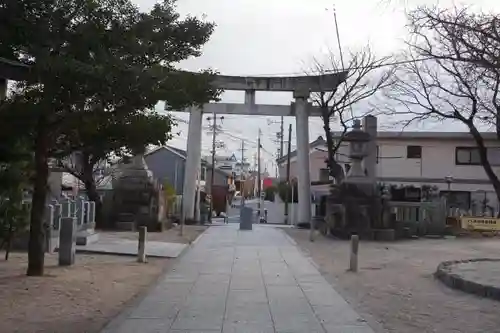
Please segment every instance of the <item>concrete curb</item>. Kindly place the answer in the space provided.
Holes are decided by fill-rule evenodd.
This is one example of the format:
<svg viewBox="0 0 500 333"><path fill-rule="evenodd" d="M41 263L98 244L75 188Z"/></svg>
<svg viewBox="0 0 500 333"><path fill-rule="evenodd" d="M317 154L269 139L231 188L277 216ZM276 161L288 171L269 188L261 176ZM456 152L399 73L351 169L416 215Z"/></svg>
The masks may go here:
<svg viewBox="0 0 500 333"><path fill-rule="evenodd" d="M205 234L207 231L211 226L207 226L207 228L201 233L197 236L195 240L194 240L189 244L188 245L186 248L184 248L182 252L186 251L186 249L190 247L195 245Z"/></svg>
<svg viewBox="0 0 500 333"><path fill-rule="evenodd" d="M179 261L188 251L191 248L196 244L207 231L211 227L207 227L196 239L186 246L176 258L163 258L177 261L172 265L168 265L163 269L161 273L156 280L150 286L140 293L135 296L126 303L123 308L119 313L108 321L100 331L100 333L119 333L118 329L119 329L121 324L126 320L133 311L147 296L147 295L153 291L168 272L174 268Z"/></svg>
<svg viewBox="0 0 500 333"><path fill-rule="evenodd" d="M475 262L500 262L500 259L488 258L479 258L477 259L462 260L450 261L446 261L439 264L435 273L434 272L435 277L450 288L459 290L471 294L500 301L500 286L495 286L483 284L474 281L468 280L457 274L453 273L452 267L457 264Z"/></svg>
<svg viewBox="0 0 500 333"><path fill-rule="evenodd" d="M82 254L109 255L118 256L133 257L137 257L137 253L134 254L130 253L109 252L105 251L96 251L81 249L76 249L76 253L78 254ZM175 259L181 256L184 251L188 248L189 248L189 244L185 244L188 245L183 249L180 252L176 257L170 257L162 256L151 254L147 254L147 257L153 258L164 259Z"/></svg>
<svg viewBox="0 0 500 333"><path fill-rule="evenodd" d="M83 249L76 248L76 253L85 254L108 255L135 257L137 256L137 253L125 253L105 251L98 251ZM194 240L190 243L186 243L186 247L183 248L177 256L173 257L161 256L153 254L148 254L147 257L163 259L175 259L181 257L184 251L185 251L191 246L197 243L200 238L204 235L209 226L208 225L207 229L197 236L195 240Z"/></svg>

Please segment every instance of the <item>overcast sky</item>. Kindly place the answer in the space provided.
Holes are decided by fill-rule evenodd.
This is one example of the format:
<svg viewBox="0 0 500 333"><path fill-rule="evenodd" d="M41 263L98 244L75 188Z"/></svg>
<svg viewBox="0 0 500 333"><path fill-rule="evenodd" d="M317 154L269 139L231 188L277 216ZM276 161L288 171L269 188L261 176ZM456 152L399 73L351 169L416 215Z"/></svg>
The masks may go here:
<svg viewBox="0 0 500 333"><path fill-rule="evenodd" d="M184 62L179 66L191 70L211 68L227 75L273 75L282 74L289 75L303 73L314 57L324 56L328 49L338 51L333 16L334 1L328 0L178 0L178 8L181 15L189 14L199 16L206 15L207 20L215 22L217 26L211 39L205 47L201 57ZM335 5L337 13L341 43L344 50L356 50L369 44L378 56L390 55L401 49L405 34L404 0L339 0ZM277 117L252 118L247 116L227 116L221 127L225 132L248 140L249 148L246 154L251 160L255 152L258 129L262 129L264 150L262 157L269 169L274 168L270 162L275 158L269 153L275 153L277 146L272 140L279 128ZM484 10L500 9L500 0L441 1L437 0L431 1L406 0L406 8L422 4L433 4L437 3L441 6L449 6L454 3L473 5ZM268 94L261 93L257 95L257 102L272 104L290 104L292 94L280 93ZM226 143L225 154L236 153L241 142L222 133L218 138ZM186 148L187 124L180 123L178 129L181 135L172 140L171 144L180 148ZM323 133L320 119L310 119L310 142ZM223 102L243 102L243 92L224 93ZM149 10L156 0L132 0L144 10ZM206 132L203 136L203 153L208 155L211 144L211 137ZM426 124L426 129L441 130L440 124ZM285 119L285 129L290 122L295 128L295 119ZM188 121L188 114L176 114L184 119ZM293 138L292 149L296 145ZM204 126L209 124L204 120Z"/></svg>

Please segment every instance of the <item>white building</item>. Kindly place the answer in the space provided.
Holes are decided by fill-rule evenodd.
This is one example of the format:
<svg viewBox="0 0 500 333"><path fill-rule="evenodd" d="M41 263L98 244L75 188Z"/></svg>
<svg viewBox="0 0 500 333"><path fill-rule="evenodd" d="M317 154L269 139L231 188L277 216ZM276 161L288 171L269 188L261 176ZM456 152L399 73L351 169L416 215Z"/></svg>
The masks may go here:
<svg viewBox="0 0 500 333"><path fill-rule="evenodd" d="M401 186L413 186L418 189L423 185L436 186L443 194L450 193L456 205L465 209L484 201L485 196L491 206L497 208L498 204L493 188L484 170L479 161L479 153L474 140L468 132L379 132L377 139L377 177L379 182ZM320 180L320 175L327 171L325 163L327 156L325 141L321 137L310 144L310 163L311 179L313 183ZM495 133L483 133L482 135L488 148L488 158L496 174L500 175L500 142ZM349 170L348 145L346 143L341 145L337 153L337 161L343 165L345 171ZM292 152L290 159L290 173L292 178L297 176L296 163L296 152ZM280 178L284 178L286 174L286 166L287 156L278 160L280 174Z"/></svg>
<svg viewBox="0 0 500 333"><path fill-rule="evenodd" d="M237 180L241 179L241 175L248 175L250 167L250 163L246 162L242 163L236 158L235 154L228 156L215 156L215 167L228 173L232 174ZM208 161L211 161L211 156L207 156L203 158Z"/></svg>

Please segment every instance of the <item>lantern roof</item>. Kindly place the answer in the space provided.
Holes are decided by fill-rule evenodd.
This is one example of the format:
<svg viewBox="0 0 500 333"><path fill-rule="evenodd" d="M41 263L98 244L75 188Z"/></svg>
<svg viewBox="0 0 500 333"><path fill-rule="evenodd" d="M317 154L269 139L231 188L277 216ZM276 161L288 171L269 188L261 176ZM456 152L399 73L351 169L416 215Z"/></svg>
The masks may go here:
<svg viewBox="0 0 500 333"><path fill-rule="evenodd" d="M350 142L366 142L370 141L371 137L369 134L361 129L361 124L360 120L356 119L354 122L352 130L345 134L343 141Z"/></svg>

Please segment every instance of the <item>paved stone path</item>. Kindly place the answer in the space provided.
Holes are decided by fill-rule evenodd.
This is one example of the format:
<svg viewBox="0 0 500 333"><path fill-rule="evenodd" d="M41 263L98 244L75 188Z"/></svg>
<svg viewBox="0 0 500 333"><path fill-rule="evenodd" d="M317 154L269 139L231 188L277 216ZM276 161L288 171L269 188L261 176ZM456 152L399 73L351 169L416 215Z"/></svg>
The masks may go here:
<svg viewBox="0 0 500 333"><path fill-rule="evenodd" d="M121 319L111 323L102 333L209 333L213 332L234 333L374 333L349 305L328 283L311 263L280 229L255 225L253 231L238 231L236 224L210 227L199 241L190 249L140 304Z"/></svg>

